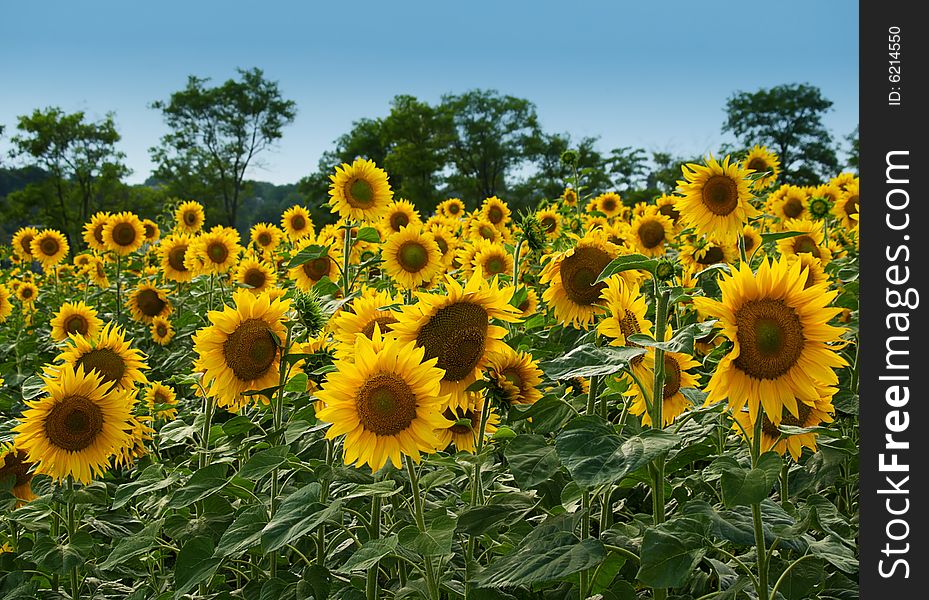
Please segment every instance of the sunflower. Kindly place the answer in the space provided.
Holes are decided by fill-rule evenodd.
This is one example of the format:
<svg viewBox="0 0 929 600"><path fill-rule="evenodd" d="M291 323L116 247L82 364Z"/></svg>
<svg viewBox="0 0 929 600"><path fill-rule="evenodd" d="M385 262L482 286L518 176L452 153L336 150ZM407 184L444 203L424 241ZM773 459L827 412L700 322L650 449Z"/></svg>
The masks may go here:
<svg viewBox="0 0 929 600"><path fill-rule="evenodd" d="M481 394L469 392L467 404L463 406L449 407L445 408L443 415L451 424L435 431L439 443L437 448L447 450L454 442L455 450L473 454L476 450L476 439L479 434L483 412L486 406L485 400ZM494 409L490 406L485 427L485 439L490 438L497 430L501 419Z"/></svg>
<svg viewBox="0 0 929 600"><path fill-rule="evenodd" d="M821 398L830 399L835 392L838 379L834 369L848 364L830 345L838 342L843 329L827 325L842 309L827 307L839 291L830 291L825 283L804 288L806 275L800 263L781 259L776 262L763 261L756 276L744 262L732 275L723 275L719 281L723 301L700 297L693 298L694 305L703 315L718 318L723 335L733 343L732 350L722 359L706 387L708 405L728 398L730 409L737 414L747 403L753 423L758 418L759 404L774 423L780 423L784 407L795 417L799 416L797 400L812 406Z"/></svg>
<svg viewBox="0 0 929 600"><path fill-rule="evenodd" d="M792 256L803 253L807 253L821 260L824 266L832 260L832 251L825 242L822 223L805 220L792 219L784 223L785 231L801 232L801 235L781 239L777 241L778 249L783 256Z"/></svg>
<svg viewBox="0 0 929 600"><path fill-rule="evenodd" d="M96 310L82 302L65 302L51 320L51 337L56 341L64 341L72 334L77 334L87 337L95 337L102 325L102 321L98 318Z"/></svg>
<svg viewBox="0 0 929 600"><path fill-rule="evenodd" d="M419 224L402 228L401 232L390 235L382 248L382 254L384 261L384 269L398 284L407 289L413 289L431 280L443 270L442 256L438 245L431 234L420 232Z"/></svg>
<svg viewBox="0 0 929 600"><path fill-rule="evenodd" d="M812 254L804 252L787 257L790 262L799 261L807 273L804 285L804 290L814 285L824 284L831 285L831 281L829 277L826 273L821 259L814 257Z"/></svg>
<svg viewBox="0 0 929 600"><path fill-rule="evenodd" d="M576 191L571 188L565 188L563 192L561 197L563 204L567 206L572 207L576 206L578 201L578 197Z"/></svg>
<svg viewBox="0 0 929 600"><path fill-rule="evenodd" d="M782 230L786 221L792 219L805 219L809 218L808 204L808 196L802 188L790 185L785 187L783 193L776 199L770 201L772 213L780 219Z"/></svg>
<svg viewBox="0 0 929 600"><path fill-rule="evenodd" d="M826 199L833 207L841 199L843 192L838 186L829 183L825 183L816 188L813 194L814 196Z"/></svg>
<svg viewBox="0 0 929 600"><path fill-rule="evenodd" d="M11 292L4 284L0 283L0 323L4 322L12 313L12 304L10 301Z"/></svg>
<svg viewBox="0 0 929 600"><path fill-rule="evenodd" d="M627 341L627 337L634 334L642 334L651 335L652 322L646 319L647 303L637 284L631 284L627 281L618 277L611 277L606 280L606 286L602 293L602 300L608 315L599 324L597 328L598 333L610 339L610 346L637 346L634 343Z"/></svg>
<svg viewBox="0 0 929 600"><path fill-rule="evenodd" d="M320 256L290 269L287 276L295 282L297 287L304 291L310 291L317 282L326 277L335 282L339 282L340 274L340 264L341 258L337 252L335 244L329 246L326 255ZM294 250L298 252L308 246L312 245L312 237L303 239Z"/></svg>
<svg viewBox="0 0 929 600"><path fill-rule="evenodd" d="M139 248L145 241L145 231L142 223L136 215L130 212L123 212L110 216L103 228L103 239L106 249L122 256L127 256Z"/></svg>
<svg viewBox="0 0 929 600"><path fill-rule="evenodd" d="M144 219L142 223L144 234L145 242L152 244L156 242L160 239L160 230L157 224L150 219Z"/></svg>
<svg viewBox="0 0 929 600"><path fill-rule="evenodd" d="M107 470L109 457L120 447L126 443L134 398L130 390L112 389L101 376L94 372L85 373L82 367L75 369L67 365L59 369L56 376L43 378L47 395L35 401L26 401L28 408L23 414L22 422L13 429L17 432L17 445L27 452L29 460L37 463L35 472L47 475L58 481L71 477L84 484L90 484L94 477L102 477Z"/></svg>
<svg viewBox="0 0 929 600"><path fill-rule="evenodd" d="M84 272L87 267L91 264L94 258L94 255L89 253L82 253L74 256L72 260L73 265L78 268L79 272Z"/></svg>
<svg viewBox="0 0 929 600"><path fill-rule="evenodd" d="M530 354L523 352L518 352L503 344L499 350L488 353L486 370L502 391L503 399L508 405L517 404L533 404L543 396L538 389L542 379L542 372Z"/></svg>
<svg viewBox="0 0 929 600"><path fill-rule="evenodd" d="M93 283L98 287L102 289L108 288L110 284L105 269L103 260L98 257L93 257L88 263L88 265L83 269L83 273L88 276Z"/></svg>
<svg viewBox="0 0 929 600"><path fill-rule="evenodd" d="M281 353L279 349L284 342L286 331L282 318L290 307L290 301L281 299L271 300L266 293L256 296L241 288L233 293L234 307L224 306L223 311L210 311L208 315L211 325L201 329L194 335L194 349L198 356L194 367L203 372L202 384L220 405L236 411L248 404L248 397L242 395L248 391L267 389L278 384Z"/></svg>
<svg viewBox="0 0 929 600"><path fill-rule="evenodd" d="M635 219L632 224L630 235L638 250L646 256L657 257L665 254L665 245L674 241L674 227L671 219L655 212Z"/></svg>
<svg viewBox="0 0 929 600"><path fill-rule="evenodd" d="M510 219L511 211L505 202L494 195L485 199L482 205L480 213L482 219L488 222L501 231L505 228Z"/></svg>
<svg viewBox="0 0 929 600"><path fill-rule="evenodd" d="M780 164L776 155L771 152L764 146L755 145L748 153L743 160L744 168L753 173L759 174L763 173L767 174L754 180L753 188L758 191L766 189L772 186L776 180L780 171Z"/></svg>
<svg viewBox="0 0 929 600"><path fill-rule="evenodd" d="M437 205L437 212L448 218L457 219L465 215L466 209L464 204L459 198L448 198Z"/></svg>
<svg viewBox="0 0 929 600"><path fill-rule="evenodd" d="M421 224L420 217L413 204L405 200L400 199L393 201L389 204L381 221L381 229L384 237L389 237L391 234L400 232L404 227L419 228Z"/></svg>
<svg viewBox="0 0 929 600"><path fill-rule="evenodd" d="M103 230L111 215L108 211L99 211L92 216L89 222L85 223L83 227L83 238L88 247L96 252L106 252L107 250L103 237Z"/></svg>
<svg viewBox="0 0 929 600"><path fill-rule="evenodd" d="M557 211L550 209L544 209L537 212L536 216L547 236L553 239L558 237L561 231L562 223L562 217Z"/></svg>
<svg viewBox="0 0 929 600"><path fill-rule="evenodd" d="M843 172L838 175L829 181L829 183L837 186L840 190L845 191L848 185L857 180L858 180L858 176L850 172Z"/></svg>
<svg viewBox="0 0 929 600"><path fill-rule="evenodd" d="M446 398L440 390L443 370L436 367L437 357L427 358L427 350L413 343L381 338L380 329L376 327L372 340L359 334L356 338L353 354L355 361L338 361L317 395L325 405L315 415L322 421L332 423L326 433L328 440L344 434L344 463L359 466L367 464L375 473L389 461L397 468L401 467L401 454L420 462L420 453L435 453L440 445L436 432L453 424L442 415Z"/></svg>
<svg viewBox="0 0 929 600"><path fill-rule="evenodd" d="M163 239L158 246L158 252L161 262L161 266L166 279L180 283L192 281L194 273L185 265L185 259L192 240L187 234L172 234Z"/></svg>
<svg viewBox="0 0 929 600"><path fill-rule="evenodd" d="M235 230L227 227L215 226L209 232L202 234L191 241L184 258L184 263L188 270L204 274L224 274L234 267L241 249L239 245L239 235Z"/></svg>
<svg viewBox="0 0 929 600"><path fill-rule="evenodd" d="M447 267L451 265L454 259L459 243L458 237L454 235L451 229L445 225L437 224L427 228L427 230L433 237L441 253L441 258L443 265Z"/></svg>
<svg viewBox="0 0 929 600"><path fill-rule="evenodd" d="M146 443L152 441L155 431L148 423L152 420L150 416L131 416L129 420L129 435L123 445L119 446L113 454L112 461L114 468L132 468L138 459L148 454Z"/></svg>
<svg viewBox="0 0 929 600"><path fill-rule="evenodd" d="M245 258L240 263L236 271L234 280L239 284L246 287L252 294L259 294L265 292L276 284L277 278L276 274L271 266L254 258Z"/></svg>
<svg viewBox="0 0 929 600"><path fill-rule="evenodd" d="M171 322L167 317L157 316L152 319L150 327L150 333L154 342L162 346L167 345L174 338L175 331Z"/></svg>
<svg viewBox="0 0 929 600"><path fill-rule="evenodd" d="M524 300L522 300L516 308L520 311L522 319L525 319L535 314L538 309L538 294L533 288L526 288L526 296Z"/></svg>
<svg viewBox="0 0 929 600"><path fill-rule="evenodd" d="M780 425L804 428L814 427L833 421L834 408L828 401L820 400L813 405L798 403L798 415L793 415L788 411L784 411L778 426L764 414L761 429L761 451L766 452L772 450L783 456L787 451L795 462L799 461L804 447L810 448L814 453L817 449L816 443L817 433L809 432L797 434L788 434L779 430ZM748 411L740 411L732 415L739 425L738 429L744 433L750 442L753 438L755 430Z"/></svg>
<svg viewBox="0 0 929 600"><path fill-rule="evenodd" d="M585 230L589 232L598 231L596 230L607 231L611 226L611 222L604 216L596 216L584 215L583 220Z"/></svg>
<svg viewBox="0 0 929 600"><path fill-rule="evenodd" d="M758 212L749 202L752 196L747 178L749 173L736 162L730 164L730 157L726 156L721 164L710 155L705 165L689 164L682 167L684 181L678 181L678 185L683 197L677 201L676 206L685 224L694 227L698 235L703 235L724 241L731 241L735 239L749 217L758 216Z"/></svg>
<svg viewBox="0 0 929 600"><path fill-rule="evenodd" d="M290 239L293 241L299 240L314 233L314 225L310 214L308 210L302 206L298 205L294 205L288 209L282 214L281 221L282 227Z"/></svg>
<svg viewBox="0 0 929 600"><path fill-rule="evenodd" d="M608 192L598 196L593 200L595 209L604 214L607 218L611 219L618 216L622 216L626 208L623 204L620 195L614 192Z"/></svg>
<svg viewBox="0 0 929 600"><path fill-rule="evenodd" d="M838 199L833 208L833 214L842 224L846 230L852 230L858 227L859 203L859 182L857 178L847 184L845 190Z"/></svg>
<svg viewBox="0 0 929 600"><path fill-rule="evenodd" d="M474 241L483 240L493 243L501 241L502 237L502 232L490 222L485 219L479 218L472 220L468 226L468 230L467 234L470 239Z"/></svg>
<svg viewBox="0 0 929 600"><path fill-rule="evenodd" d="M125 339L122 330L115 324L107 323L96 337L87 338L76 333L70 336L71 343L57 358L73 368L82 368L89 373L98 373L105 384L124 389L132 389L136 383L147 383L147 379L141 371L148 368L144 361L145 357L140 351L133 349Z"/></svg>
<svg viewBox="0 0 929 600"><path fill-rule="evenodd" d="M663 195L656 199L656 203L654 208L658 213L671 219L675 229L679 229L681 216L680 212L677 210L676 205L678 197L671 195Z"/></svg>
<svg viewBox="0 0 929 600"><path fill-rule="evenodd" d="M724 263L731 264L737 261L739 254L738 247L732 243L717 242L707 239L701 239L683 244L680 251L679 258L682 265L693 273L697 272L715 264Z"/></svg>
<svg viewBox="0 0 929 600"><path fill-rule="evenodd" d="M545 288L542 299L554 309L556 319L561 323L579 329L587 329L597 314L605 311L599 304L600 293L606 286L605 282L595 283L601 272L619 253L619 248L608 241L602 234L588 233L582 238L577 238L576 246L565 251L547 256L543 260L548 260L541 272L540 281Z"/></svg>
<svg viewBox="0 0 929 600"><path fill-rule="evenodd" d="M21 282L19 286L17 286L15 292L18 299L23 305L31 305L36 301L39 292L37 287L34 283L26 281L28 282Z"/></svg>
<svg viewBox="0 0 929 600"><path fill-rule="evenodd" d="M631 226L627 223L623 221L617 221L602 228L602 233L607 237L608 241L621 248L625 246L629 247L630 254L632 251L631 245L635 245L631 233Z"/></svg>
<svg viewBox="0 0 929 600"><path fill-rule="evenodd" d="M166 292L148 283L142 283L130 293L127 303L133 319L146 324L151 324L154 317L164 317L171 313L173 308Z"/></svg>
<svg viewBox="0 0 929 600"><path fill-rule="evenodd" d="M742 231L742 235L746 257L750 260L756 252L763 253L760 255L764 257L762 245L762 238L758 230L750 225L745 225Z"/></svg>
<svg viewBox="0 0 929 600"><path fill-rule="evenodd" d="M474 269L480 268L486 278L490 279L499 275L511 276L514 269L514 258L506 249L502 244L482 241L475 244L475 252L472 262Z"/></svg>
<svg viewBox="0 0 929 600"><path fill-rule="evenodd" d="M276 226L268 223L257 223L250 229L250 237L251 241L256 247L265 252L273 252L279 245L284 234L282 230Z"/></svg>
<svg viewBox="0 0 929 600"><path fill-rule="evenodd" d="M398 313L386 307L401 303L401 299L393 297L388 291L373 291L373 293L356 298L349 304L332 317L329 327L336 342L340 343L342 348L347 350L354 347L355 339L358 334L362 334L369 339L372 338L375 326L379 327L382 336L386 338L391 335L392 326L398 321Z"/></svg>
<svg viewBox="0 0 929 600"><path fill-rule="evenodd" d="M662 419L664 428L670 424L690 407L690 403L680 390L698 387L698 378L687 371L702 365L688 354L672 352L664 352L664 377L662 401ZM640 381L646 382L644 391L634 384L629 393L633 398L629 410L633 415L642 416L642 425L652 427L652 420L647 408L652 401L652 390L648 384L654 381L655 355L654 348L649 348L641 361L633 361L631 367ZM670 339L671 329L667 330Z"/></svg>
<svg viewBox="0 0 929 600"><path fill-rule="evenodd" d="M69 251L69 246L65 236L58 231L53 229L46 229L36 234L30 243L30 249L32 257L42 263L43 268L48 269L53 267L62 261L67 255Z"/></svg>
<svg viewBox="0 0 929 600"><path fill-rule="evenodd" d="M195 201L186 201L179 205L175 211L174 216L176 224L175 228L179 233L193 234L197 234L203 227L205 223L205 213L202 205Z"/></svg>
<svg viewBox="0 0 929 600"><path fill-rule="evenodd" d="M633 218L638 218L644 216L649 210L654 208L644 201L636 203L631 212Z"/></svg>
<svg viewBox="0 0 929 600"><path fill-rule="evenodd" d="M18 499L17 506L37 498L31 487L33 476L32 468L34 464L28 457L28 453L18 445L14 439L14 444L0 443L0 485L12 478L12 495Z"/></svg>
<svg viewBox="0 0 929 600"><path fill-rule="evenodd" d="M466 388L476 381L489 353L502 350L505 345L502 341L507 329L491 323L492 319L513 322L518 321L518 310L509 304L514 288L500 289L496 281L486 281L480 272L476 272L463 287L450 276L446 276L445 294L417 293L418 303L404 308L392 330L398 339L405 342L414 342L425 351L427 359L437 358L439 368L444 371L441 384L441 394L450 396L449 403L457 406L464 402Z"/></svg>
<svg viewBox="0 0 929 600"><path fill-rule="evenodd" d="M11 244L14 253L20 260L31 261L34 257L31 248L31 242L39 233L37 229L33 227L22 227L16 231L12 239Z"/></svg>
<svg viewBox="0 0 929 600"><path fill-rule="evenodd" d="M329 175L332 182L329 189L331 211L346 219L376 223L385 212L393 197L386 172L376 166L373 161L358 158L350 165L343 163L340 167L336 167L336 175Z"/></svg>

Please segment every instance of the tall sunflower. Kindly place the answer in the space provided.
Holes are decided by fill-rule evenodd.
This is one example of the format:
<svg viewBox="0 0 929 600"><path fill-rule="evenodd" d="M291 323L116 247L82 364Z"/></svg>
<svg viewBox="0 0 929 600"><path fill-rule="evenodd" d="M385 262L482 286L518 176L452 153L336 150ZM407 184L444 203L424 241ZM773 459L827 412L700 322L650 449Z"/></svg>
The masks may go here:
<svg viewBox="0 0 929 600"><path fill-rule="evenodd" d="M409 227L418 229L421 224L420 216L413 204L406 200L400 199L393 201L389 204L381 221L382 236L386 237L399 232L405 227Z"/></svg>
<svg viewBox="0 0 929 600"><path fill-rule="evenodd" d="M239 235L233 228L215 226L208 232L200 235L192 240L185 254L185 265L189 270L205 274L222 274L227 272L235 266L241 249L239 245Z"/></svg>
<svg viewBox="0 0 929 600"><path fill-rule="evenodd" d="M154 317L164 317L171 313L173 308L166 292L149 283L141 283L136 289L131 292L127 300L127 305L130 310L133 319L145 324L151 324Z"/></svg>
<svg viewBox="0 0 929 600"><path fill-rule="evenodd" d="M464 216L466 212L465 204L458 198L449 198L439 203L436 209L438 213L453 219L458 219Z"/></svg>
<svg viewBox="0 0 929 600"><path fill-rule="evenodd" d="M203 227L205 223L205 213L202 205L195 201L187 201L180 204L176 209L174 215L176 226L176 230L181 233L190 234L197 234Z"/></svg>
<svg viewBox="0 0 929 600"><path fill-rule="evenodd" d="M753 188L758 191L766 189L774 185L780 172L780 164L776 155L771 152L764 146L754 145L743 160L744 168L754 173L768 173L765 175L755 180L753 184Z"/></svg>
<svg viewBox="0 0 929 600"><path fill-rule="evenodd" d="M191 243L191 237L186 234L172 234L161 240L158 249L162 270L166 279L180 283L187 282L193 280L194 272L185 265L185 258Z"/></svg>
<svg viewBox="0 0 929 600"><path fill-rule="evenodd" d="M16 296L23 305L32 305L37 300L39 292L38 287L30 281L26 281L19 284L15 290Z"/></svg>
<svg viewBox="0 0 929 600"><path fill-rule="evenodd" d="M64 235L58 231L53 229L46 229L37 233L30 243L30 249L32 257L42 263L43 268L47 269L52 268L63 260L67 255L69 251L69 245Z"/></svg>
<svg viewBox="0 0 929 600"><path fill-rule="evenodd" d="M671 352L664 352L664 381L662 395L662 419L664 428L670 424L690 407L690 403L680 390L698 387L697 377L687 371L701 365L688 354ZM652 401L653 390L647 386L654 380L655 356L654 348L648 348L642 361L632 361L631 368L641 382L645 382L645 392L633 383L629 395L633 397L629 410L633 415L642 416L642 425L652 427L652 419L647 407Z"/></svg>
<svg viewBox="0 0 929 600"><path fill-rule="evenodd" d="M90 220L83 227L83 238L88 247L94 251L102 253L107 251L103 236L103 230L111 215L108 211L99 211L92 216Z"/></svg>
<svg viewBox="0 0 929 600"><path fill-rule="evenodd" d="M155 222L150 219L144 219L142 222L145 242L152 244L156 243L160 238L161 234L159 226Z"/></svg>
<svg viewBox="0 0 929 600"><path fill-rule="evenodd" d="M236 271L234 279L240 285L246 286L249 291L254 294L259 294L265 292L276 284L277 278L276 274L271 266L254 258L244 258L240 263Z"/></svg>
<svg viewBox="0 0 929 600"><path fill-rule="evenodd" d="M131 389L138 383L146 383L147 379L141 371L148 368L143 354L130 346L120 328L112 323L107 323L97 336L89 338L75 334L70 337L70 345L56 358L75 369L81 367L88 373L97 372L102 378L102 383L124 389Z"/></svg>
<svg viewBox="0 0 929 600"><path fill-rule="evenodd" d="M442 414L446 397L439 391L443 371L435 366L439 358L426 356L426 351L414 343L382 338L377 327L371 339L360 335L356 338L353 361L341 360L336 363L336 370L328 375L322 388L317 394L325 406L315 414L322 421L332 423L326 433L328 440L344 435L344 464L368 465L372 471L379 471L389 459L395 467L401 468L401 455L409 456L418 463L422 453L435 453L440 444L435 431L451 424Z"/></svg>
<svg viewBox="0 0 929 600"><path fill-rule="evenodd" d="M384 270L401 286L407 289L414 289L426 282L430 281L443 270L443 264L441 260L441 252L432 235L428 233L421 233L419 224L402 228L400 232L390 235L381 250L384 261Z"/></svg>
<svg viewBox="0 0 929 600"><path fill-rule="evenodd" d="M721 164L710 155L705 165L689 164L682 167L684 181L678 181L679 189L683 195L676 204L676 209L680 212L684 223L695 228L698 235L703 235L726 242L734 240L748 219L760 214L749 202L752 198L747 177L749 173L736 162L730 162L730 157L726 156Z"/></svg>
<svg viewBox="0 0 929 600"><path fill-rule="evenodd" d="M266 223L257 223L250 229L250 238L252 243L258 248L264 252L273 252L279 245L283 237L283 233L280 228L272 224Z"/></svg>
<svg viewBox="0 0 929 600"><path fill-rule="evenodd" d="M484 409L489 411L485 425L485 438L490 438L497 430L501 419L493 407L488 406L482 394L469 392L467 402L464 406L446 407L443 415L451 424L436 431L439 449L446 450L453 444L456 450L473 454L476 450L476 441L479 434L482 417Z"/></svg>
<svg viewBox="0 0 929 600"><path fill-rule="evenodd" d="M17 432L17 445L28 453L29 460L37 463L35 472L47 475L58 481L71 477L85 484L91 483L94 477L102 477L108 468L109 456L127 441L134 396L130 390L111 388L101 376L94 372L86 373L80 365L76 370L68 364L57 370L57 377L43 377L47 395L35 401L26 401L28 408L23 414L22 422L13 429Z"/></svg>
<svg viewBox="0 0 929 600"><path fill-rule="evenodd" d="M605 215L609 219L623 215L626 209L619 194L612 192L607 192L594 199L594 208Z"/></svg>
<svg viewBox="0 0 929 600"><path fill-rule="evenodd" d="M671 219L655 212L651 212L634 220L630 231L630 235L639 251L646 256L656 257L664 255L666 245L674 241L673 223Z"/></svg>
<svg viewBox="0 0 929 600"><path fill-rule="evenodd" d="M162 346L167 345L174 337L175 331L171 322L167 317L157 316L152 319L150 327L150 333L154 342Z"/></svg>
<svg viewBox="0 0 929 600"><path fill-rule="evenodd" d="M241 288L233 293L234 306L225 305L222 311L210 311L209 318L211 325L201 329L194 335L194 349L198 356L194 368L203 372L202 384L220 405L236 411L248 404L248 398L241 395L247 391L268 389L278 383L281 354L280 349L286 336L286 330L282 319L290 306L290 301L281 299L270 300L267 294L255 295Z"/></svg>
<svg viewBox="0 0 929 600"><path fill-rule="evenodd" d="M530 353L516 351L503 344L499 349L488 354L486 370L502 391L503 398L508 405L517 404L533 404L541 398L542 394L538 388L542 380L542 372Z"/></svg>
<svg viewBox="0 0 929 600"><path fill-rule="evenodd" d="M110 217L103 228L103 238L106 249L122 256L127 256L140 248L145 241L145 232L141 220L134 214L130 212L121 212Z"/></svg>
<svg viewBox="0 0 929 600"><path fill-rule="evenodd" d="M833 215L841 222L843 227L847 230L852 230L858 227L859 203L859 194L860 186L858 178L848 183L833 207Z"/></svg>
<svg viewBox="0 0 929 600"><path fill-rule="evenodd" d="M11 245L14 253L19 260L30 261L34 259L31 248L31 242L39 233L37 229L33 227L22 227L16 231L12 238Z"/></svg>
<svg viewBox="0 0 929 600"><path fill-rule="evenodd" d="M541 272L540 280L545 289L542 299L554 309L556 319L561 323L580 329L587 329L597 314L604 312L599 300L601 292L606 286L605 282L595 283L601 272L619 253L619 248L608 241L600 232L587 233L582 239L575 236L576 244L572 249L546 256L547 262Z"/></svg>
<svg viewBox="0 0 929 600"><path fill-rule="evenodd" d="M505 202L494 195L485 199L481 208L481 218L492 224L493 226L502 231L506 226L510 219L511 211Z"/></svg>
<svg viewBox="0 0 929 600"><path fill-rule="evenodd" d="M51 337L56 341L64 341L72 334L77 334L86 337L95 337L102 325L102 321L97 316L97 311L83 302L65 302L51 320Z"/></svg>
<svg viewBox="0 0 929 600"><path fill-rule="evenodd" d="M329 201L333 213L337 213L344 219L374 223L384 214L393 196L386 172L376 166L373 161L358 158L351 165L344 163L336 169L336 174L330 176L331 181L329 193L331 197Z"/></svg>
<svg viewBox="0 0 929 600"><path fill-rule="evenodd" d="M503 349L506 329L491 323L492 319L510 322L518 321L518 310L509 304L514 288L500 289L496 281L487 282L480 272L476 272L463 287L451 277L446 275L445 294L418 293L416 305L404 307L397 323L392 326L393 333L403 342L416 342L417 346L423 348L428 359L436 358L438 367L444 371L441 383L441 394L450 396L449 403L456 406L465 401L465 389L476 381L489 353Z"/></svg>
<svg viewBox="0 0 929 600"><path fill-rule="evenodd" d="M292 241L300 240L314 233L314 225L310 214L308 210L302 206L298 205L293 205L282 214L281 221L282 227Z"/></svg>
<svg viewBox="0 0 929 600"><path fill-rule="evenodd" d="M723 301L700 297L694 297L694 305L702 314L719 319L717 325L733 344L732 350L722 359L707 386L707 405L727 398L732 411L737 414L747 403L752 421L758 419L759 405L775 424L779 423L785 408L795 417L799 415L798 401L810 405L823 398L831 399L839 379L834 370L847 364L831 345L839 342L843 330L827 323L842 311L828 306L839 291L829 291L825 283L804 288L806 276L801 264L782 258L776 262L763 261L756 276L744 262L730 275L723 275L719 281Z"/></svg>
<svg viewBox="0 0 929 600"><path fill-rule="evenodd" d="M475 252L472 261L474 271L479 268L487 279L501 275L506 276L512 276L514 268L514 258L501 243L480 242L475 243Z"/></svg>
<svg viewBox="0 0 929 600"><path fill-rule="evenodd" d="M28 453L18 445L15 439L12 444L0 443L0 485L12 478L11 494L19 500L18 505L31 501L37 498L31 487L33 476L32 468L34 464L28 457Z"/></svg>
<svg viewBox="0 0 929 600"><path fill-rule="evenodd" d="M11 292L4 284L0 283L0 323L4 322L12 313L12 303L10 302Z"/></svg>

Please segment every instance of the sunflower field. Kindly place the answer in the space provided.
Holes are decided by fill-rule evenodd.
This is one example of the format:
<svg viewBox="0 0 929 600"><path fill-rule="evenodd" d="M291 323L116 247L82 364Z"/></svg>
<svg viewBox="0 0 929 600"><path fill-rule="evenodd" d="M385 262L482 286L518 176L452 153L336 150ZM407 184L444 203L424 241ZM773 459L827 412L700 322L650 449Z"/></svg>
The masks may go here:
<svg viewBox="0 0 929 600"><path fill-rule="evenodd" d="M206 225L203 205L179 200L151 221L129 212L93 215L79 241L39 225L20 229L0 252L0 598L134 599L582 599L857 599L858 465L858 177L844 172L814 188L781 184L777 156L757 145L746 155L685 165L675 193L629 207L617 193L591 194L570 150L561 159L574 169L562 195L520 215L495 196L472 210L452 197L426 215L393 194L387 172L364 158L335 169L326 201L339 222L317 228L305 206L290 207L277 224L255 223L246 239L233 228Z"/></svg>

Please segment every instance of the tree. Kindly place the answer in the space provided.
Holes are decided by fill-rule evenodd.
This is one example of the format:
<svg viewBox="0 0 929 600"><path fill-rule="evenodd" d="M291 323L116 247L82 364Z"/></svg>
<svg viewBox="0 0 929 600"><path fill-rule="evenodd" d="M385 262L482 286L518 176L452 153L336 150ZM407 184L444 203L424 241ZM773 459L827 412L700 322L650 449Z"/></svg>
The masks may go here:
<svg viewBox="0 0 929 600"><path fill-rule="evenodd" d="M621 191L640 189L646 182L648 171L648 158L644 149L627 146L611 150L610 158L605 161L609 167L609 172L613 174L616 187Z"/></svg>
<svg viewBox="0 0 929 600"><path fill-rule="evenodd" d="M846 136L846 141L850 144L848 160L847 161L847 166L854 170L857 174L859 170L860 149L859 128L857 125L853 132Z"/></svg>
<svg viewBox="0 0 929 600"><path fill-rule="evenodd" d="M24 160L27 166L40 168L49 174L50 178L21 198L26 201L25 207L33 209L32 203L41 198L46 211L47 224L63 229L73 243L81 238L81 228L99 204L99 187L118 181L130 172L123 162L125 155L115 147L120 138L111 112L97 122L87 120L83 112L67 114L57 107L43 109L36 109L32 114L18 117L17 126L18 134L10 138L13 145L11 156Z"/></svg>
<svg viewBox="0 0 929 600"><path fill-rule="evenodd" d="M276 82L267 80L259 68L249 70L237 69L239 80L230 79L217 87L208 87L209 79L189 76L186 88L172 94L167 102L157 101L150 106L161 111L170 132L162 137L160 145L149 150L156 165L155 176L160 180L173 182L182 196L191 197L195 192L198 199L220 201L224 219L228 225L235 226L248 170L259 162L261 153L270 148L281 138L283 128L295 120L296 102L284 99Z"/></svg>
<svg viewBox="0 0 929 600"><path fill-rule="evenodd" d="M606 173L604 157L596 148L597 137L583 137L575 145L568 134L540 134L526 139L525 156L532 161L535 171L524 180L510 185L506 200L515 207L520 208L537 205L541 200L558 198L562 194L567 180L574 176L573 169L564 163L561 158L565 150L572 149L577 153L577 165L587 194L596 194L613 188L612 182Z"/></svg>
<svg viewBox="0 0 929 600"><path fill-rule="evenodd" d="M834 104L823 96L819 88L806 84L786 84L767 89L763 88L753 93L737 92L727 100L726 108L727 118L722 128L723 132L731 132L745 145L761 144L767 146L778 155L786 181L798 184L813 184L834 174L839 166L831 134L822 123L822 117Z"/></svg>

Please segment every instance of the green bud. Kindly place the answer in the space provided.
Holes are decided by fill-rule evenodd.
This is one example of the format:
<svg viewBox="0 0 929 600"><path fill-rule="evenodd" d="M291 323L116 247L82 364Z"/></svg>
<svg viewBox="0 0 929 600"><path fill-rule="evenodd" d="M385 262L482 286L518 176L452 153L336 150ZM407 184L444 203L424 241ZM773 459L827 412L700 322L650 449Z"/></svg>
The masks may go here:
<svg viewBox="0 0 929 600"><path fill-rule="evenodd" d="M310 337L314 337L322 330L326 323L326 317L315 293L295 290L293 297L293 305L301 322L306 328Z"/></svg>

